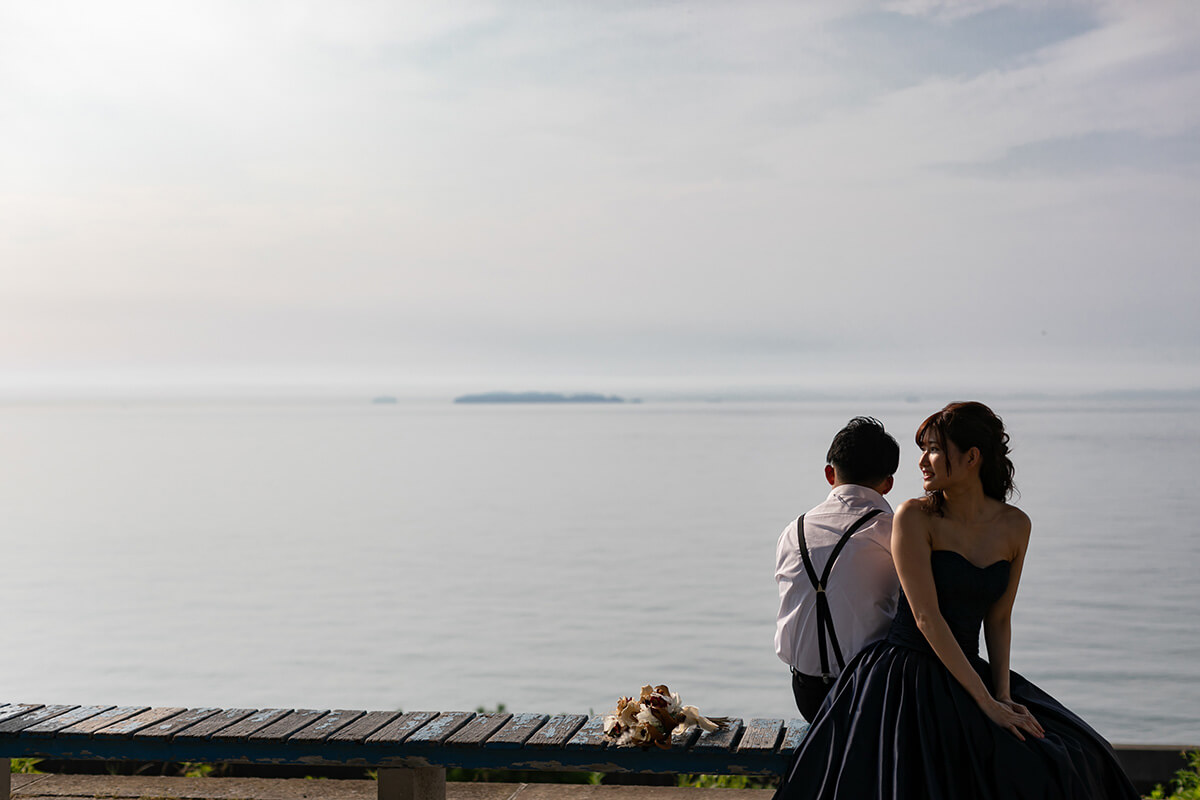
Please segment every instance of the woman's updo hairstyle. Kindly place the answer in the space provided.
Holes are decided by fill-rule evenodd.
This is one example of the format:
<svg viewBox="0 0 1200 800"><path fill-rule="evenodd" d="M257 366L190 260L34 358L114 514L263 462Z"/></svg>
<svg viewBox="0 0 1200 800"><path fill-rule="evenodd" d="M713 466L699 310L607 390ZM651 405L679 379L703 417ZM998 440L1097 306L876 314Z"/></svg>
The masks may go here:
<svg viewBox="0 0 1200 800"><path fill-rule="evenodd" d="M959 451L964 453L973 447L978 448L981 456L980 478L984 495L1003 502L1008 500L1015 490L1013 462L1009 459L1009 437L1000 418L983 403L973 402L954 402L929 417L919 427L915 437L918 447L923 447L925 440L931 438L944 445L952 442ZM933 511L939 515L943 514L945 498L939 490L928 494Z"/></svg>

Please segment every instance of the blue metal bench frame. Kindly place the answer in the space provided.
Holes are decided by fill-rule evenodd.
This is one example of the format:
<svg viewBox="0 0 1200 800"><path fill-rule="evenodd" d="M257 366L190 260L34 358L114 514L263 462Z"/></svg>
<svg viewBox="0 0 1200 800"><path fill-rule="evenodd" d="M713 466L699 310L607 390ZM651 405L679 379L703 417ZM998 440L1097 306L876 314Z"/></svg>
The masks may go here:
<svg viewBox="0 0 1200 800"><path fill-rule="evenodd" d="M445 768L457 767L518 770L767 775L780 775L808 727L802 719L733 719L724 729L705 734L694 728L672 740L671 749L615 747L602 734L602 716L451 712L402 712L333 710L114 707L0 703L0 800L7 800L10 793L9 759L20 757L72 760L234 763L315 766L356 766L379 769L379 800L445 800Z"/></svg>

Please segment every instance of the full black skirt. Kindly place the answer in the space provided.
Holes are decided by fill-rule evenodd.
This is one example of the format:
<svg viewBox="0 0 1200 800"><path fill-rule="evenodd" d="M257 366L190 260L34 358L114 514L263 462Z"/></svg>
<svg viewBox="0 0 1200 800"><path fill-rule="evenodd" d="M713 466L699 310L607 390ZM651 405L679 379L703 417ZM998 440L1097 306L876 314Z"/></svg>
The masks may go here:
<svg viewBox="0 0 1200 800"><path fill-rule="evenodd" d="M1027 706L1047 732L1042 740L1026 736L1024 742L992 723L933 653L883 641L867 647L848 666L819 712L790 766L775 800L838 798L893 800L1099 800L1138 797L1107 742L1071 711L1014 671L1009 679L1013 700ZM992 680L987 663L976 656L967 656L989 689Z"/></svg>

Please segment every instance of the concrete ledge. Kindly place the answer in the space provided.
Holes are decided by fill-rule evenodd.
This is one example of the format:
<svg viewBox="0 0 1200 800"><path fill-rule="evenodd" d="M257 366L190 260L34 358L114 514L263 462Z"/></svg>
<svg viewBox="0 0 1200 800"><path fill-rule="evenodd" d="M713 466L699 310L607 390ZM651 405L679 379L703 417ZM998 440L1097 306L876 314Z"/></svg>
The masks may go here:
<svg viewBox="0 0 1200 800"><path fill-rule="evenodd" d="M1200 749L1195 746L1169 745L1114 745L1113 748L1119 762L1137 789L1142 792L1149 792L1158 784L1169 784L1177 771L1188 766L1182 752Z"/></svg>
<svg viewBox="0 0 1200 800"><path fill-rule="evenodd" d="M62 800L67 798L94 800L376 800L377 783L369 780L325 780L209 777L199 778L33 774L12 776L12 800ZM772 789L713 789L565 784L451 783L446 784L447 800L690 800L769 800Z"/></svg>

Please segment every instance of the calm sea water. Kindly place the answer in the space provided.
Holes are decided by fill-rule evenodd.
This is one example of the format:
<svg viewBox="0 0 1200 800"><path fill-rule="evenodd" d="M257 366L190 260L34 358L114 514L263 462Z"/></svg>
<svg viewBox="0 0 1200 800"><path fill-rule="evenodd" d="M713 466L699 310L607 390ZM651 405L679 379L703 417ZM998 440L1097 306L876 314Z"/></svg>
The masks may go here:
<svg viewBox="0 0 1200 800"><path fill-rule="evenodd" d="M376 405L354 402L9 405L0 410L0 512L4 521L0 607L5 608L5 657L0 662L0 701L271 707L466 709L503 703L518 711L601 712L645 683L666 683L708 714L795 717L786 670L773 653L775 540L785 523L824 497L823 458L831 435L854 413L875 413L902 441L902 466L892 500L919 493L912 430L941 400L925 403L723 403L549 406ZM1014 616L1013 665L1117 742L1200 744L1199 531L1200 410L1194 404L1022 401L994 404L1011 428L1021 505L1034 520L1034 536Z"/></svg>

